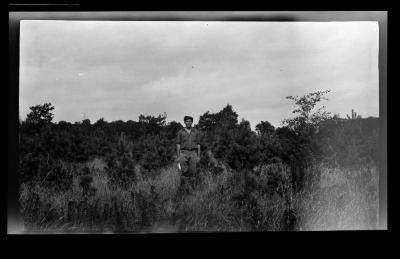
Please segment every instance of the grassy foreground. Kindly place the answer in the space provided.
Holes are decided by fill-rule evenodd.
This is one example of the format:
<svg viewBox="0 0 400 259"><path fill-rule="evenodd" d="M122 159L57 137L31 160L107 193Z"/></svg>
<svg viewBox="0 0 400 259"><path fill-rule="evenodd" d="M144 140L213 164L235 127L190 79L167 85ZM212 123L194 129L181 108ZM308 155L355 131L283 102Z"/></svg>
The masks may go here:
<svg viewBox="0 0 400 259"><path fill-rule="evenodd" d="M252 231L321 230L339 230L376 229L378 225L378 204L379 172L376 166L363 165L357 168L329 168L322 165L315 165L305 170L305 186L300 190L294 192L289 169L282 163L269 164L252 171L236 172L224 168L217 173L202 169L198 177L196 188L192 194L182 197L177 196L177 190L180 183L179 171L172 165L159 171L151 176L142 174L139 168L134 169L135 179L126 189L113 184L109 180L104 162L98 158L80 166L89 168L88 175L84 176L74 173L73 182L67 191L57 191L40 183L22 184L20 191L21 210L25 221L25 232L30 233L72 233L143 232L148 233L167 232Z"/></svg>

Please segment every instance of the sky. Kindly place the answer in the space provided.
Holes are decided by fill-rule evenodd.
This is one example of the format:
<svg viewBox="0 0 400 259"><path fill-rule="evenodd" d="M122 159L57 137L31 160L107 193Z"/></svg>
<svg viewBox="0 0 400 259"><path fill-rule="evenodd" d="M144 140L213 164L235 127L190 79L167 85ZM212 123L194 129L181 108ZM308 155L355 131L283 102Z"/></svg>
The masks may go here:
<svg viewBox="0 0 400 259"><path fill-rule="evenodd" d="M184 115L192 115L196 124L201 115L208 111L214 114L230 103L239 116L239 121L243 118L249 121L253 129L261 121L267 121L276 127L282 126L282 120L293 117L293 102L284 98L289 95L302 96L313 91L332 90L326 97L330 100L321 102L329 112L345 117L353 109L364 117L379 116L379 76L378 67L379 35L377 22L252 22L166 21L81 21L23 20L20 27L20 72L19 105L20 119L25 120L30 106L51 102L54 106L54 123L63 120L73 122L86 118L94 122L103 117L107 121L124 120L138 120L139 114L156 116L165 112L167 116L167 122L176 121L183 123Z"/></svg>

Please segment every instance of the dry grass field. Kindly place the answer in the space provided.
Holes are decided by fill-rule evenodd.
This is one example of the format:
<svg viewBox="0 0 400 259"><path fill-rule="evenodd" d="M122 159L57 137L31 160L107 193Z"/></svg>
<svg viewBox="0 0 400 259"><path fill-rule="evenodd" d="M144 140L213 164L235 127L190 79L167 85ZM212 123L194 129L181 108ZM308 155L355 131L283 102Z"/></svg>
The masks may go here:
<svg viewBox="0 0 400 259"><path fill-rule="evenodd" d="M378 221L378 202L379 172L377 168L366 165L358 168L328 168L322 165L316 165L305 171L305 187L295 193L291 185L290 172L283 164L268 164L257 173L232 171L225 169L220 173L216 174L209 171L200 171L195 190L191 194L181 197L177 195L180 178L179 172L173 164L150 176L143 175L139 167L132 172L136 180L126 188L120 188L110 183L107 174L105 164L99 157L89 162L78 165L89 169L89 175L75 175L71 189L64 191L57 191L39 184L33 185L25 184L21 185L20 200L27 233L76 233L141 232L150 233L171 232L258 231L311 230L337 230L376 229ZM249 191L246 174L251 174L253 181L258 184ZM278 184L269 185L278 176Z"/></svg>

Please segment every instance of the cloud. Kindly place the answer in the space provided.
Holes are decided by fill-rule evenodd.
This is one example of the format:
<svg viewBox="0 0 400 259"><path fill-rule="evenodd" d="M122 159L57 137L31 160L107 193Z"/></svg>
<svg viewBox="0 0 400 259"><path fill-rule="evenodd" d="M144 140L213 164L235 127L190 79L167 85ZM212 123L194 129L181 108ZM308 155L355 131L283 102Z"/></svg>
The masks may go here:
<svg viewBox="0 0 400 259"><path fill-rule="evenodd" d="M167 111L168 119L181 121L182 116L187 113L199 116L207 111L217 112L228 103L232 104L241 117L250 120L253 128L260 120L267 120L276 126L290 113L292 105L284 98L288 95L302 95L312 91L331 89L331 99L326 105L330 111L344 114L353 108L362 115L378 115L378 25L373 22L285 23L269 22L156 22L136 21L132 22L104 21L21 21L20 111L23 118L29 106L49 101L55 105L55 120L77 121L81 119L80 114L85 113L92 119L103 117L108 120L135 120L139 114L159 114Z"/></svg>

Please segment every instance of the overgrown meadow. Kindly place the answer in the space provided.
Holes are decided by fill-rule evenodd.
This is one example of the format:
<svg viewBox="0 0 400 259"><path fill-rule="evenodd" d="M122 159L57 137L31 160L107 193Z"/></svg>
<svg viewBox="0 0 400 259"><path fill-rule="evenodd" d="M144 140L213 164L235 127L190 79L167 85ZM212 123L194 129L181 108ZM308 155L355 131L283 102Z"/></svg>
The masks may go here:
<svg viewBox="0 0 400 259"><path fill-rule="evenodd" d="M72 123L61 121L57 123L52 122L54 106L49 103L32 107L26 119L20 123L19 164L20 188L20 205L26 233L64 233L177 232L337 230L372 229L378 228L379 158L379 118L363 118L353 111L345 118L325 112L325 106L317 107L329 91L320 91L299 97L288 96L294 103L293 118L284 120L284 126L276 129L267 121L261 121L253 132L247 120L238 121L238 115L230 104L217 113L204 112L196 126L202 133L202 150L200 168L194 192L183 196L177 194L180 181L180 173L175 163L176 133L183 126L177 122L166 123L166 113L157 117L140 115L138 120L106 122L102 118L93 124L88 120Z"/></svg>

